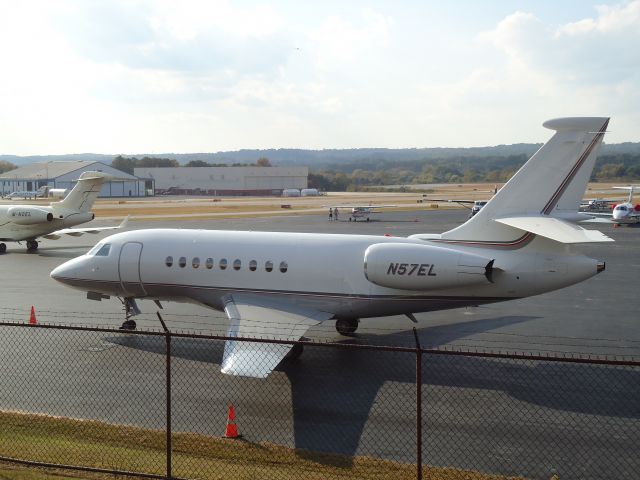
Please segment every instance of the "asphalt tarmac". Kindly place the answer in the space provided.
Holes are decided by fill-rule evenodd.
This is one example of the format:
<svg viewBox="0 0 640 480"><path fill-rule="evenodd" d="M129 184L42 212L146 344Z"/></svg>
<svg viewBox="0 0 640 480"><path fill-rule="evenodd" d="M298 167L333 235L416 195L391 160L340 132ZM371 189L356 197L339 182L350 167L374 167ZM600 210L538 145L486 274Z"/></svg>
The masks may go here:
<svg viewBox="0 0 640 480"><path fill-rule="evenodd" d="M640 440L640 409L634 401L640 392L640 369L629 368L437 356L424 357L423 372L425 463L547 479L556 470L562 478L634 478L640 467L636 446ZM218 372L223 345L216 341L173 339L174 430L222 435L229 401L235 404L240 431L248 441L267 441L308 450L387 458L410 463L415 461L415 357L410 354L373 352L340 348L307 348L299 361L281 366L265 380L223 376ZM640 263L640 228L597 225L617 243L578 247L587 255L607 261L607 271L578 285L536 297L474 308L419 314L417 328L422 347L524 353L640 359L640 330L637 319L637 279ZM164 338L112 333L84 333L4 327L0 340L0 408L164 428ZM35 306L39 322L116 327L124 320L117 299L97 302L48 278L54 266L85 252L106 234L42 242L38 253L28 254L23 246L9 244L8 253L1 257L0 321L28 321L30 306ZM445 231L466 220L466 211L384 212L370 222L328 222L325 214L233 219L130 222L128 229L163 227L402 235ZM405 316L363 320L352 340L337 335L331 321L310 330L306 337L323 342L414 346L412 324ZM192 305L165 303L162 312L171 330L223 334L226 329L225 315ZM140 329L159 329L155 303L141 300Z"/></svg>

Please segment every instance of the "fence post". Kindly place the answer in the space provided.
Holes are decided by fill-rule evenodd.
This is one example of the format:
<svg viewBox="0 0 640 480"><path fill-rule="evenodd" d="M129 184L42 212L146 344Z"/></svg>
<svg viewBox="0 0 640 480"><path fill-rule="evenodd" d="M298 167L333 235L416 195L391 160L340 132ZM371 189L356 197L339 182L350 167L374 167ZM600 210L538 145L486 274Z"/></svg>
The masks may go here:
<svg viewBox="0 0 640 480"><path fill-rule="evenodd" d="M416 344L416 446L417 456L416 460L417 468L417 479L422 480L422 352L416 328L414 326L413 331Z"/></svg>
<svg viewBox="0 0 640 480"><path fill-rule="evenodd" d="M171 334L159 312L156 312L165 333L166 349L166 479L171 480L172 476L172 419L171 396Z"/></svg>

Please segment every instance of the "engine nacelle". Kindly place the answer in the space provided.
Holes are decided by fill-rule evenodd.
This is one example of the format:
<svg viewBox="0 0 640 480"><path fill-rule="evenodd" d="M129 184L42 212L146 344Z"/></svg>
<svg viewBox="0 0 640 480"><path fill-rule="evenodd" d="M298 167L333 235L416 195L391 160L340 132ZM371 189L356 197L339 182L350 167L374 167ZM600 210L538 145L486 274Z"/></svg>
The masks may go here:
<svg viewBox="0 0 640 480"><path fill-rule="evenodd" d="M48 190L48 197L53 198L61 199L65 198L69 191L68 189L53 189L53 188Z"/></svg>
<svg viewBox="0 0 640 480"><path fill-rule="evenodd" d="M64 217L63 222L64 227L71 227L80 224L88 222L94 219L95 214L91 212L81 212L77 213L72 213Z"/></svg>
<svg viewBox="0 0 640 480"><path fill-rule="evenodd" d="M382 243L369 246L365 252L364 261L365 276L371 282L377 285L390 288L423 291L477 284L486 284L492 282L493 260L480 256L442 247L428 245L396 244L388 244Z"/></svg>
<svg viewBox="0 0 640 480"><path fill-rule="evenodd" d="M53 214L49 211L33 207L25 207L15 206L17 207L12 207L7 210L7 217L14 223L22 225L31 225L53 221Z"/></svg>

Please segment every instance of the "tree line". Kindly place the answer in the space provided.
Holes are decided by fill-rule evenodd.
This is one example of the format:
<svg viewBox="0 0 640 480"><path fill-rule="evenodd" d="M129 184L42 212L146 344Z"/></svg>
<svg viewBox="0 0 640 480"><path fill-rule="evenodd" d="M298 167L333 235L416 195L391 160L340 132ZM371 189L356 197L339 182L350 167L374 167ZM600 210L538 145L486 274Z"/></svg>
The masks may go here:
<svg viewBox="0 0 640 480"><path fill-rule="evenodd" d="M254 164L239 163L230 165L222 163L223 164L210 163L200 160L192 160L182 166L177 160L169 158L151 157L147 156L139 158L119 155L113 159L111 165L112 167L133 175L135 168L148 168L171 167L221 167L236 166L243 167L250 166L271 167L269 159L264 157L258 158Z"/></svg>
<svg viewBox="0 0 640 480"><path fill-rule="evenodd" d="M349 191L370 190L389 185L397 185L399 189L407 185L438 183L505 183L530 157L524 154L515 155L483 157L445 158L405 162L393 162L381 160L352 162L333 166L320 170L312 170L309 175L309 187L329 191ZM589 181L631 183L640 181L640 153L622 153L599 156Z"/></svg>

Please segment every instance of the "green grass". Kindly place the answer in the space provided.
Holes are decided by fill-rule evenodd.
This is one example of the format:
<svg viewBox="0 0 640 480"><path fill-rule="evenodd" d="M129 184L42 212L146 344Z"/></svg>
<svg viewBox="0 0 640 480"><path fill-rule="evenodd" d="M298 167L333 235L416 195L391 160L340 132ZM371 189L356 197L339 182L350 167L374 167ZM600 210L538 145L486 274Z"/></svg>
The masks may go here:
<svg viewBox="0 0 640 480"><path fill-rule="evenodd" d="M97 422L17 413L0 413L0 455L25 460L159 474L165 474L165 432ZM319 480L328 478L363 479L388 479L399 480L416 478L415 466L365 457L353 457L296 450L268 443L253 443L240 439L232 440L201 435L177 433L173 437L173 475L186 478L234 480L238 479L301 478ZM0 464L0 479L25 480L89 478L114 478L110 476L86 474L81 472L63 472L13 466ZM517 478L482 474L469 471L424 467L424 478L432 480L500 480Z"/></svg>

